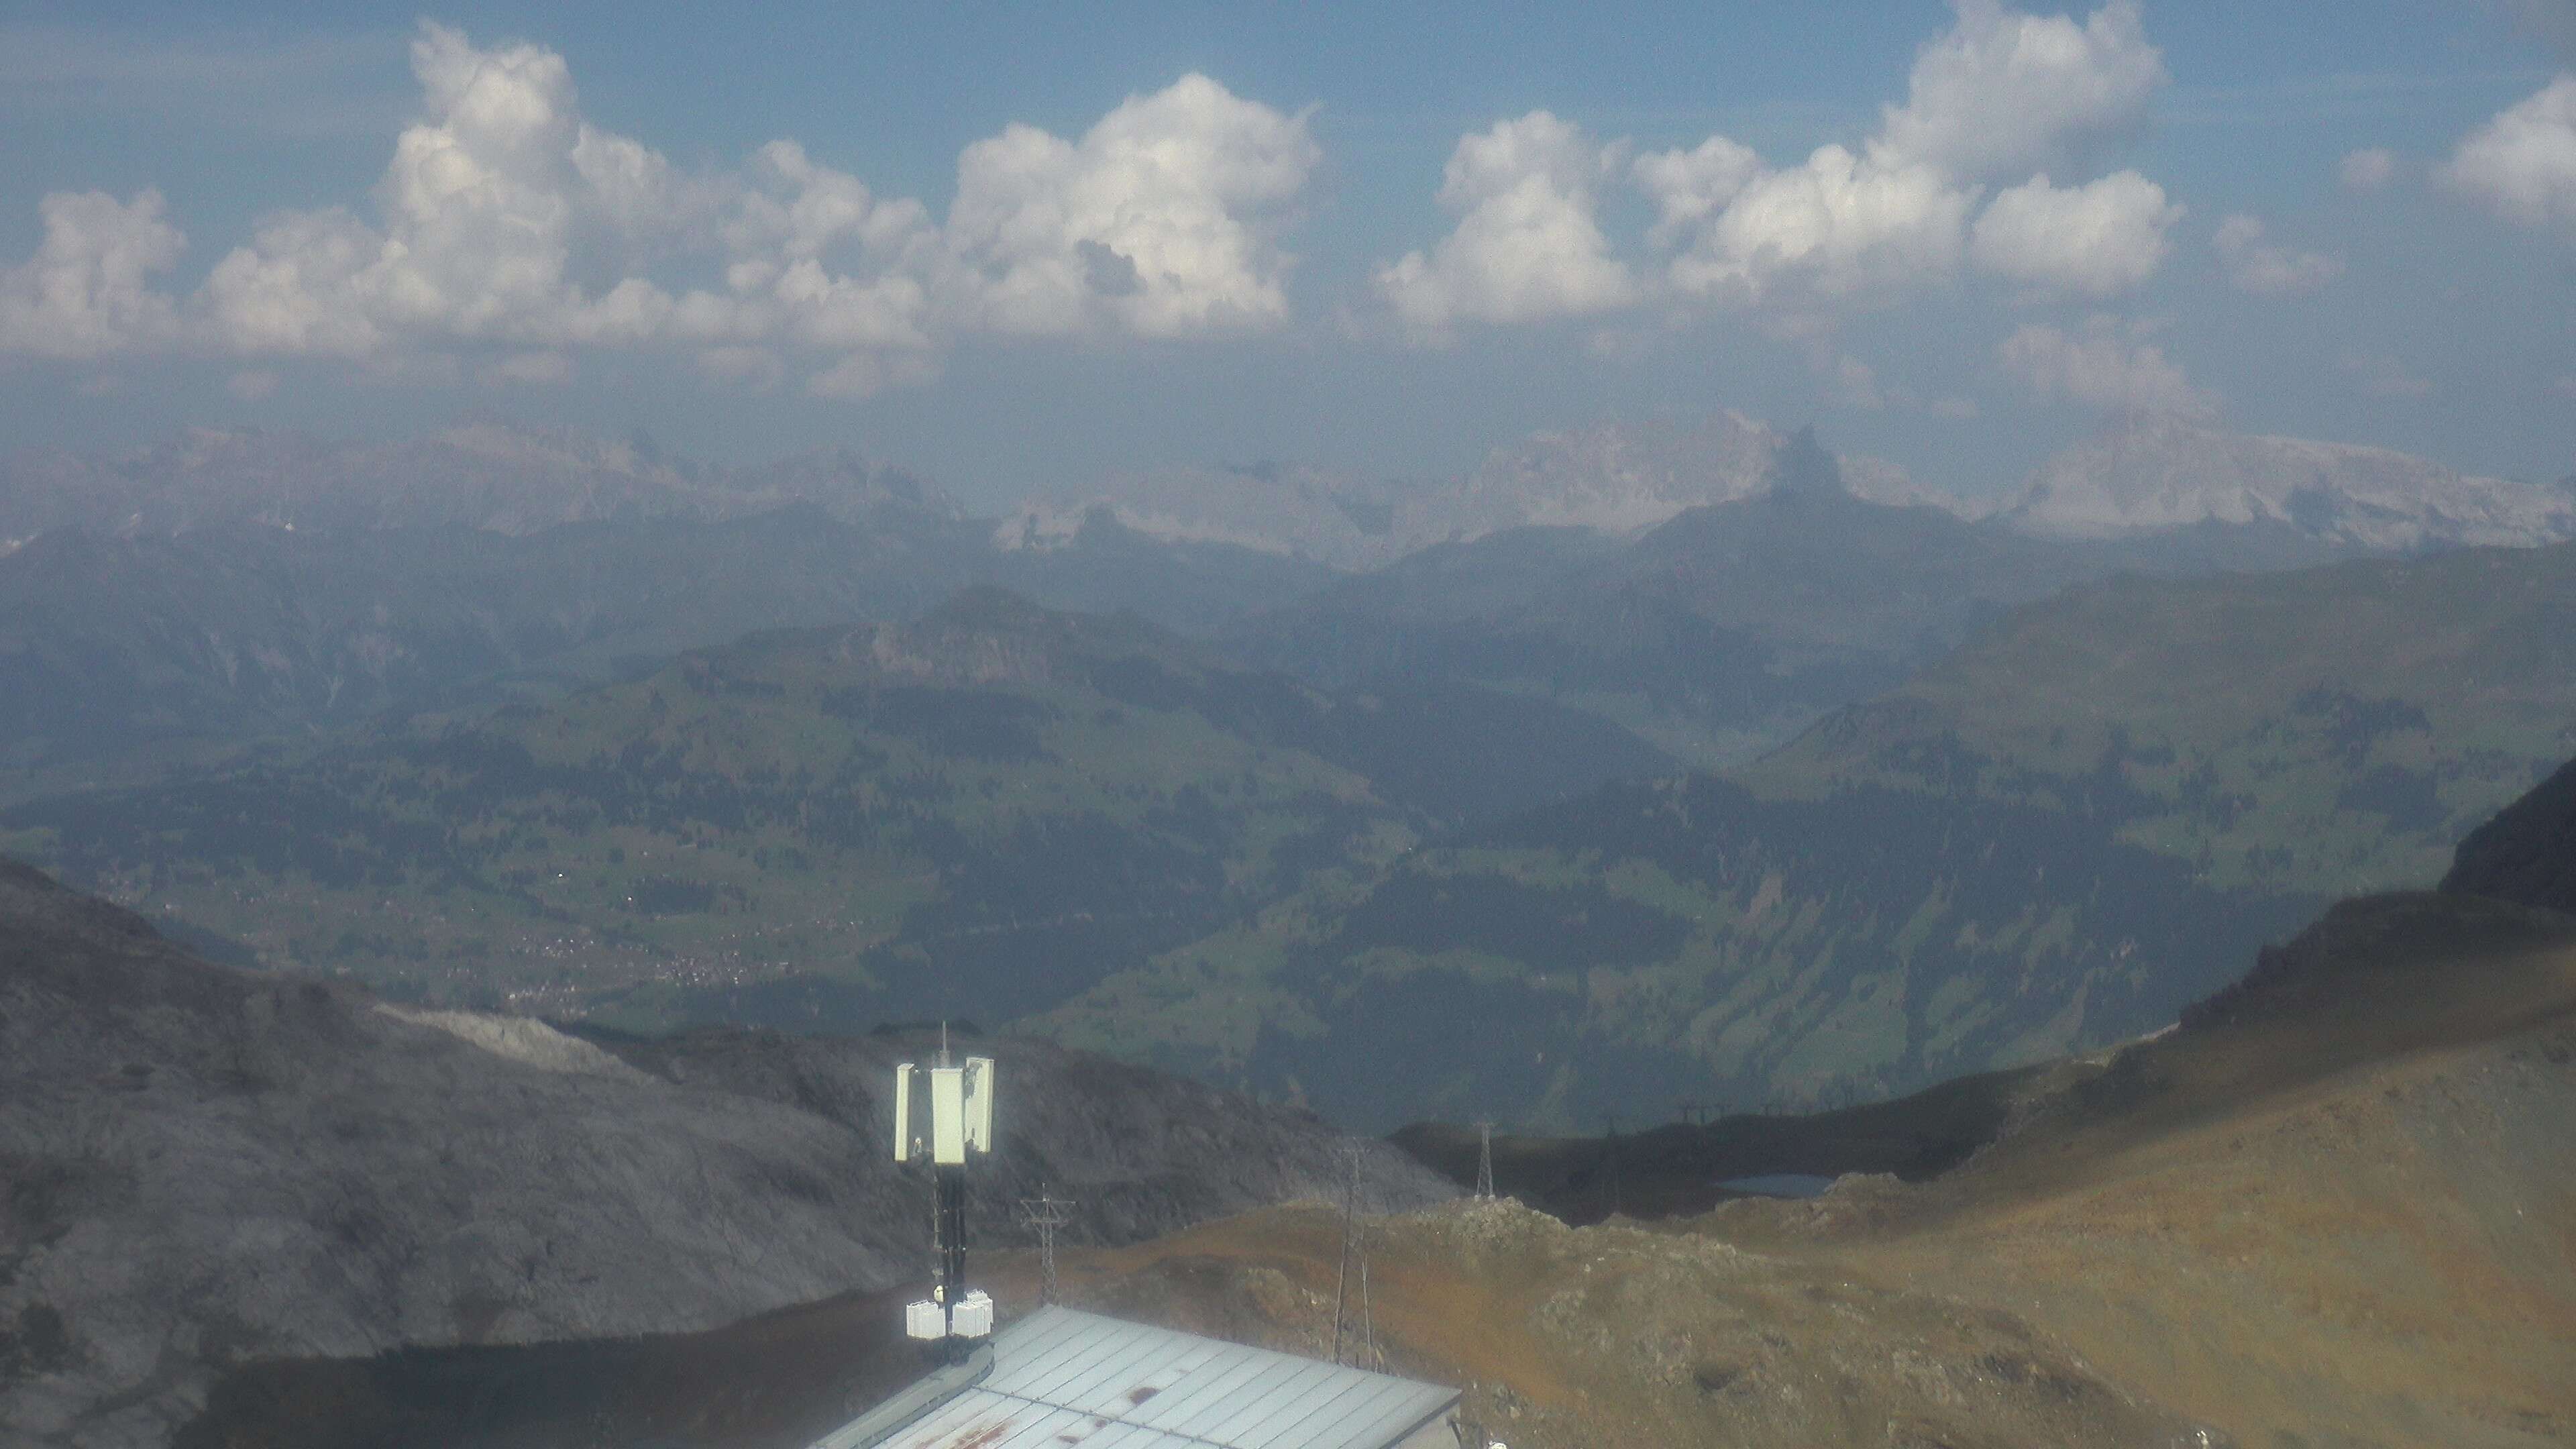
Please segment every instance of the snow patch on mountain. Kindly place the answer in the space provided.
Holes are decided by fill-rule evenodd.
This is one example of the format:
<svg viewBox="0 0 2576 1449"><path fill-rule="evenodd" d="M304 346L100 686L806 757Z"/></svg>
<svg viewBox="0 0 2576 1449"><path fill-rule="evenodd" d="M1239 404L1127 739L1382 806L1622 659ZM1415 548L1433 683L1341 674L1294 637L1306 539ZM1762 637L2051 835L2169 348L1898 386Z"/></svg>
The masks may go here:
<svg viewBox="0 0 2576 1449"><path fill-rule="evenodd" d="M2164 417L2124 425L2043 462L2022 498L2001 516L2026 533L2063 538L2108 539L2208 524L2278 525L2326 542L2373 552L2405 552L2446 545L2536 545L2576 537L2576 493L2546 485L2466 475L2428 460L2382 448L2227 432Z"/></svg>

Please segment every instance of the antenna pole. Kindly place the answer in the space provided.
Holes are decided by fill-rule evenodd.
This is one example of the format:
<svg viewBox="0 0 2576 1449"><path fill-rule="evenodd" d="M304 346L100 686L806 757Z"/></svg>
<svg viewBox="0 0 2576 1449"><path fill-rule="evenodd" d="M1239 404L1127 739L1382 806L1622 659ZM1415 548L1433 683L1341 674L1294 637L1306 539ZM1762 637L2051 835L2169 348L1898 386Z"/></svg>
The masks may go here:
<svg viewBox="0 0 2576 1449"><path fill-rule="evenodd" d="M1475 1196L1478 1200L1491 1201L1496 1195L1493 1177L1492 1154L1492 1141L1493 1121L1485 1120L1477 1123L1480 1134L1480 1150Z"/></svg>
<svg viewBox="0 0 2576 1449"><path fill-rule="evenodd" d="M989 1295L968 1287L967 1165L971 1157L992 1151L993 1060L977 1056L961 1066L951 1065L944 1024L939 1062L924 1075L914 1063L899 1063L895 1072L894 1157L899 1163L922 1162L927 1169L932 1211L932 1296L905 1305L906 1337L923 1341L941 1358L953 1361L992 1332L993 1306ZM914 1131L921 1115L928 1117L928 1143ZM926 1074L927 1100L915 1094L915 1086Z"/></svg>

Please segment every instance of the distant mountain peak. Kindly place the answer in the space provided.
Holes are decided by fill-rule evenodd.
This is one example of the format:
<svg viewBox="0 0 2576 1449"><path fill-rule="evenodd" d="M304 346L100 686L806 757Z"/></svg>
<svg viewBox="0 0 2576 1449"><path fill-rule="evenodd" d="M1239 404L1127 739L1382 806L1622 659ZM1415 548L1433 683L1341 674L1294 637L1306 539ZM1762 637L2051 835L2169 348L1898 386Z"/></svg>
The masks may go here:
<svg viewBox="0 0 2576 1449"><path fill-rule="evenodd" d="M1521 527L1580 528L1617 537L1637 536L1691 509L1758 498L1781 488L1814 489L1891 506L1933 506L1966 518L1977 510L1913 482L1899 466L1876 458L1834 456L1807 430L1803 450L1794 438L1737 411L1722 410L1699 417L1609 421L1572 429L1540 431L1493 450L1468 475L1450 482L1389 483L1271 461L1168 470L1119 478L1099 495L1083 501L1030 500L1003 520L993 534L997 548L1042 550L1067 546L1098 516L1163 542L1226 544L1351 570L1375 569L1436 544L1470 541Z"/></svg>
<svg viewBox="0 0 2576 1449"><path fill-rule="evenodd" d="M2021 532L2064 538L2107 539L2210 524L2279 526L2336 545L2377 552L2402 552L2447 545L2532 545L2576 537L2576 497L2541 485L2465 475L2428 460L2385 448L2236 433L2169 415L2128 420L2049 459L2038 468L2020 501L2001 516Z"/></svg>
<svg viewBox="0 0 2576 1449"><path fill-rule="evenodd" d="M1808 424L1786 438L1771 460L1770 487L1774 493L1841 497L1850 495L1840 464L1818 441L1815 428Z"/></svg>

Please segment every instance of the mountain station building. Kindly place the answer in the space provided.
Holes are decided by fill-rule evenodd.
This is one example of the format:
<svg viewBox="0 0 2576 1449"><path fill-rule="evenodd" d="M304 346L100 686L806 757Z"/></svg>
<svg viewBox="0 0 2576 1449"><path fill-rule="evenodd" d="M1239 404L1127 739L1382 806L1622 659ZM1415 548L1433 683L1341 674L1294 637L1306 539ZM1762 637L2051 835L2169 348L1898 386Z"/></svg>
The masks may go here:
<svg viewBox="0 0 2576 1449"><path fill-rule="evenodd" d="M1458 1449L1458 1390L1048 1305L997 1333L960 1362L942 1368L813 1445L812 1449L1217 1449Z"/></svg>

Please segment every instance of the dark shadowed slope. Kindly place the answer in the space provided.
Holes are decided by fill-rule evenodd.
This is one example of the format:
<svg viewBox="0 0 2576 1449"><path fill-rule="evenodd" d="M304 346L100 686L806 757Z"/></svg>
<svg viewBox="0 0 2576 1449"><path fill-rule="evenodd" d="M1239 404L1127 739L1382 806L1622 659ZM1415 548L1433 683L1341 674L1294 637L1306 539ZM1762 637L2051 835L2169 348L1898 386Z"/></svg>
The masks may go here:
<svg viewBox="0 0 2576 1449"><path fill-rule="evenodd" d="M2487 896L2576 914L2576 762L2572 762L2463 840L2442 886L2444 891Z"/></svg>
<svg viewBox="0 0 2576 1449"><path fill-rule="evenodd" d="M259 1357L366 1354L409 1344L499 1343L705 1328L783 1305L903 1282L917 1270L927 1200L886 1151L884 1090L891 1064L929 1048L919 1037L826 1042L723 1029L647 1045L581 1040L533 1020L397 1010L343 985L246 973L191 959L137 917L0 862L0 1440L42 1446L155 1445L196 1410L219 1368ZM1263 1202L1330 1191L1342 1179L1336 1134L1317 1119L1040 1044L974 1041L1000 1058L1006 1106L981 1234L1009 1241L998 1207L1048 1181L1082 1200L1075 1240L1124 1241ZM1421 1202L1441 1189L1390 1149L1369 1149L1376 1189Z"/></svg>

